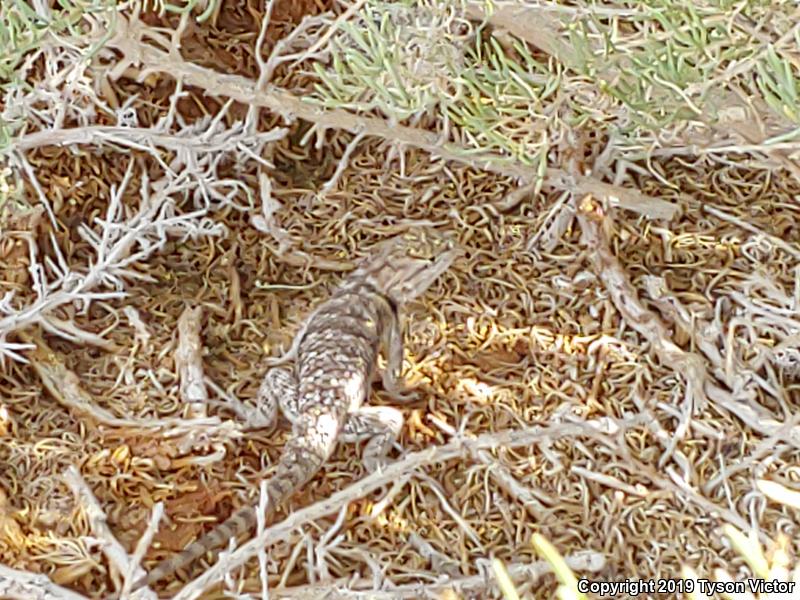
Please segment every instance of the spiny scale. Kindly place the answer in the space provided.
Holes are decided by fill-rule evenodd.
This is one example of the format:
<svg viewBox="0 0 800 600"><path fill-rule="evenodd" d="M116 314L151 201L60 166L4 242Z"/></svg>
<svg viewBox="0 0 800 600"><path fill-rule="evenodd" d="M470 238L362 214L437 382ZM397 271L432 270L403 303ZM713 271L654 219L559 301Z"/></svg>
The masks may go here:
<svg viewBox="0 0 800 600"><path fill-rule="evenodd" d="M312 312L297 335L290 351L281 359L271 361L274 367L267 372L258 394L258 400L269 420L275 419L278 406L293 425L293 433L282 454L274 476L267 484L268 515L315 475L332 453L338 440L355 441L370 439L364 451L364 464L375 467L391 447L402 425L402 413L390 407L364 407L381 348L387 352L387 364L383 374L384 388L399 401L408 399L400 384L403 352L399 307L420 295L447 269L459 253L453 241L432 230L417 229L378 244L372 253L342 284L329 299ZM244 507L223 523L176 555L161 562L137 585L153 583L168 576L214 549L254 529L257 521L253 507ZM276 368L291 357L296 359L292 370Z"/></svg>

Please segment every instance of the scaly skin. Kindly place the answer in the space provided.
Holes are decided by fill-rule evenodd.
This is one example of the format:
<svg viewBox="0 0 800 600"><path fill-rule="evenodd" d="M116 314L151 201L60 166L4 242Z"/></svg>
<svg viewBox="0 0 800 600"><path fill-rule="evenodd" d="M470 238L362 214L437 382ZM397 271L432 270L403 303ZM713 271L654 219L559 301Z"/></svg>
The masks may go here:
<svg viewBox="0 0 800 600"><path fill-rule="evenodd" d="M279 460L275 475L267 484L268 516L296 491L313 477L332 454L339 440L350 441L371 438L364 452L364 463L370 469L374 469L392 446L402 425L402 414L396 409L385 407L361 407L369 392L381 347L387 352L387 365L383 375L384 388L399 401L411 397L402 391L401 376L403 349L400 307L421 294L448 268L458 254L452 242L430 231L418 230L391 239L377 246L376 251L351 274L327 301L313 311L297 335L290 351L283 357L272 362L257 396L268 421L273 421L279 407L293 425L293 433ZM181 552L161 562L137 586L157 582L230 540L254 530L257 522L255 509L248 506L237 511L231 517ZM296 363L291 371L274 367L293 358Z"/></svg>

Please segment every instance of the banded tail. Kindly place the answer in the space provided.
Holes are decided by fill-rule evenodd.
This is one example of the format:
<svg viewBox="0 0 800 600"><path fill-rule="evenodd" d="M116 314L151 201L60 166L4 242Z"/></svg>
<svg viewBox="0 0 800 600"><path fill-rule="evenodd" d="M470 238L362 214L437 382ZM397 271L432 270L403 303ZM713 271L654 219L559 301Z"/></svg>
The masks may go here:
<svg viewBox="0 0 800 600"><path fill-rule="evenodd" d="M239 509L231 517L199 539L193 542L182 551L162 561L143 578L134 585L134 589L146 584L150 585L169 576L178 570L192 563L210 551L227 544L229 539L238 537L254 529L257 523L256 512L252 507L248 506Z"/></svg>
<svg viewBox="0 0 800 600"><path fill-rule="evenodd" d="M276 507L282 503L319 470L333 448L320 448L310 443L305 435L288 441L279 461L276 474L267 484L267 495L269 499L267 510L267 519L274 511ZM134 584L133 589L146 585L151 585L167 577L217 548L226 545L231 538L236 538L255 529L257 525L256 510L249 505L236 511L232 516L178 553L161 561L144 577Z"/></svg>

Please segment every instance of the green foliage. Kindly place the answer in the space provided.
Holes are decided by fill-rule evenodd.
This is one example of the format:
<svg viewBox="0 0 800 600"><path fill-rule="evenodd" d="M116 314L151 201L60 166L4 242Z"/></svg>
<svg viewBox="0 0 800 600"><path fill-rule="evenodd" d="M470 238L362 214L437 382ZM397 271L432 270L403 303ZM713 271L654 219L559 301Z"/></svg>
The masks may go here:
<svg viewBox="0 0 800 600"><path fill-rule="evenodd" d="M67 34L78 39L86 33L83 28L87 17L102 15L109 16L121 7L131 3L118 0L56 0L52 3L48 0L0 0L0 84L15 83L17 71L26 55L38 48L48 33L58 36ZM152 0L152 9L160 12L177 13L181 14L192 11L200 4L201 0L186 0L183 5L167 3L162 0ZM197 17L197 21L203 21L211 15L220 0L210 0L202 13ZM141 7L146 11L151 8L151 1L143 0Z"/></svg>
<svg viewBox="0 0 800 600"><path fill-rule="evenodd" d="M85 34L81 27L85 16L106 13L115 8L116 3L111 0L57 0L53 6L43 0L31 2L30 0L0 0L0 48L4 48L0 56L0 82L5 86L17 83L17 71L26 55L38 48L47 33L58 35L65 34L79 37Z"/></svg>
<svg viewBox="0 0 800 600"><path fill-rule="evenodd" d="M775 51L774 47L769 45L766 55L766 59L757 63L758 78L757 83L766 101L772 109L795 123L800 124L800 104L798 100L800 93L800 80L795 74L795 70L789 60L780 58ZM796 41L800 46L800 38Z"/></svg>
<svg viewBox="0 0 800 600"><path fill-rule="evenodd" d="M489 28L477 27L464 18L460 0L391 1L369 0L355 19L343 24L331 42L331 64L315 64L316 94L310 100L328 108L343 108L357 112L379 112L393 121L414 120L426 115L456 125L455 142L447 150L468 155L492 154L510 162L536 167L543 175L551 145L567 128L613 130L622 144L631 148L650 146L654 135L662 136L667 130L683 130L691 121L714 125L729 113L726 99L742 93L759 97L786 122L800 125L800 66L789 50L800 45L800 28L795 26L793 7L767 0L643 0L610 0L598 6L591 0L549 11L548 22L562 29L547 33L567 43L549 44L546 58L506 32L501 39ZM758 23L770 22L769 35ZM531 5L527 18L538 9Z"/></svg>
<svg viewBox="0 0 800 600"><path fill-rule="evenodd" d="M543 107L559 89L560 67L553 69L538 61L524 44L512 38L511 47L504 47L488 33L459 18L456 3L443 1L421 2L404 1L397 3L371 2L365 6L358 19L343 24L331 43L332 57L329 67L316 63L313 68L319 79L314 97L307 99L330 108L344 108L358 112L377 110L395 122L431 114L457 125L463 139L447 148L453 152L465 154L492 152L504 160L536 167L543 178L549 144L547 131L548 119Z"/></svg>
<svg viewBox="0 0 800 600"><path fill-rule="evenodd" d="M730 45L730 33L717 8L673 0L649 0L637 4L639 9L623 17L599 17L590 15L569 28L569 39L586 66L585 74L598 78L602 90L610 95L629 109L633 124L651 129L660 129L701 115L705 97L712 89L705 85L725 64L748 58L754 50L746 46ZM590 32L603 31L602 37Z"/></svg>
<svg viewBox="0 0 800 600"><path fill-rule="evenodd" d="M4 94L2 103L8 105L9 99L15 92L31 90L34 84L31 80L30 72L46 43L52 49L66 48L73 52L76 60L90 60L107 39L87 35L95 30L98 21L106 31L113 31L117 11L136 3L111 0L0 0L0 87ZM201 4L201 0L188 0L181 5L165 3L161 0L155 0L151 8L149 0L145 0L138 5L144 10L154 8L160 11L183 13L193 10ZM0 150L8 147L16 130L24 124L0 118ZM197 20L202 20L211 15L219 0L210 0Z"/></svg>
<svg viewBox="0 0 800 600"><path fill-rule="evenodd" d="M58 0L51 2L44 0L0 0L0 47L4 49L0 55L0 88L3 92L2 103L7 106L17 100L9 98L14 96L14 91L29 90L33 84L29 79L29 73L44 44L49 42L56 48L66 46L72 49L86 46L81 52L82 59L89 59L105 40L100 40L92 44L85 42L91 18L102 16L113 19L117 4L111 0ZM19 121L9 122L6 117L0 119L0 151L8 147L16 130L24 125Z"/></svg>
<svg viewBox="0 0 800 600"><path fill-rule="evenodd" d="M693 119L713 123L717 117L708 101L709 95L716 95L734 78L747 88L749 74L758 72L758 87L767 103L778 113L798 123L797 89L800 84L794 69L787 59L779 58L772 46L765 46L750 24L762 20L764 11L775 11L776 5L765 0L738 2L719 0L711 2L685 2L681 0L646 0L642 2L625 2L618 0L612 4L620 8L619 15L595 14L587 8L586 16L568 26L567 33L583 67L580 71L597 81L601 89L629 109L633 125L655 131ZM727 14L735 5L735 15Z"/></svg>
<svg viewBox="0 0 800 600"><path fill-rule="evenodd" d="M402 120L432 109L438 104L442 96L450 91L452 76L459 71L460 59L458 47L464 41L453 28L454 12L452 8L421 4L406 1L395 3L367 3L358 18L341 24L340 34L331 41L332 55L332 70L315 63L314 69L321 82L316 86L318 102L327 107L337 107L360 111L378 110L391 119Z"/></svg>
<svg viewBox="0 0 800 600"><path fill-rule="evenodd" d="M477 35L473 46L466 51L464 66L459 74L454 74L459 91L447 99L444 107L449 118L461 128L473 142L474 147L495 152L529 166L540 164L548 149L544 105L557 90L560 82L559 72L551 73L546 66L536 61L523 44L515 40L512 47L517 57L512 57L493 37Z"/></svg>

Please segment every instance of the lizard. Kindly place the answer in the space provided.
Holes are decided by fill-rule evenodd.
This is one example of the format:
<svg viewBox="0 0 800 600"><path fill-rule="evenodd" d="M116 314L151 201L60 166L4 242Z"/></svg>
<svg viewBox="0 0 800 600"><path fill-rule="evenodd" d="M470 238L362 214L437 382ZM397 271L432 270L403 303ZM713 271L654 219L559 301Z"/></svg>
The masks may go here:
<svg viewBox="0 0 800 600"><path fill-rule="evenodd" d="M354 443L368 439L362 455L363 464L369 472L377 469L395 442L403 423L402 412L394 407L362 406L368 395L375 372L380 351L384 349L386 362L382 375L383 387L395 401L407 401L414 397L402 385L403 338L401 309L403 305L424 293L437 278L448 269L460 252L452 239L428 228L417 228L379 243L373 252L350 273L329 298L310 313L294 338L291 347L282 357L267 361L270 366L255 397L267 427L274 423L279 409L292 425L292 433L281 454L273 476L266 484L268 516L315 475L331 455L339 441ZM220 525L173 556L162 561L133 587L155 583L233 539L255 530L257 521L256 509L245 505ZM294 360L293 369L280 366Z"/></svg>

